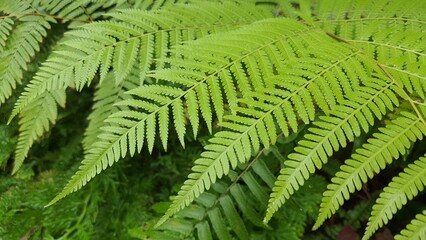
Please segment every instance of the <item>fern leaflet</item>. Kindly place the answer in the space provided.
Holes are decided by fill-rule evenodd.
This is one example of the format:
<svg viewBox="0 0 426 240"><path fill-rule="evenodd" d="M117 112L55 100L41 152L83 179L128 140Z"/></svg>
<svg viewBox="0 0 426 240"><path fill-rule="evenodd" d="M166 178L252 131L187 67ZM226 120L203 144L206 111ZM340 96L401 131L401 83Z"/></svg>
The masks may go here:
<svg viewBox="0 0 426 240"><path fill-rule="evenodd" d="M57 117L57 106L65 107L65 91L61 90L57 90L45 94L44 98L39 98L26 108L23 111L23 117L19 120L20 128L20 132L18 137L18 141L15 153L15 159L12 173L14 174L18 171L27 155L32 144L39 138L50 128L50 124L56 121ZM37 114L42 111L45 114Z"/></svg>
<svg viewBox="0 0 426 240"><path fill-rule="evenodd" d="M318 228L322 224L324 220L332 215L345 200L349 199L349 194L361 189L363 183L385 168L386 164L397 158L401 155L405 154L407 148L411 147L411 142L422 139L426 132L426 127L418 116L408 112L401 112L399 117L385 127L380 129L380 133L374 134L374 138L372 138L352 155L351 159L347 160L338 173L333 177L332 182L325 193L322 201L319 215L316 223L314 229Z"/></svg>
<svg viewBox="0 0 426 240"><path fill-rule="evenodd" d="M401 173L396 177L394 177L387 187L386 186L380 195L372 209L371 217L369 219L363 239L369 239L373 233L389 221L398 210L407 203L407 200L412 200L419 192L423 191L426 180L426 157L421 157L420 159L411 164Z"/></svg>
<svg viewBox="0 0 426 240"><path fill-rule="evenodd" d="M80 90L84 85L90 84L98 69L101 74L101 83L107 71L112 68L116 77L116 83L119 84L137 64L141 65L141 81L143 81L147 70L154 63L153 58L161 58L166 56L170 46L177 45L182 41L189 40L202 36L207 31L222 31L234 26L266 17L267 13L255 11L251 3L242 5L230 2L226 2L222 4L202 2L192 4L181 4L173 5L173 8L165 8L155 11L145 11L132 9L122 10L116 13L108 14L114 19L109 21L100 21L84 25L80 29L66 33L71 37L62 43L60 48L47 60L30 83L18 101L12 114L11 118L17 115L21 109L43 92L75 85ZM239 11L235 10L232 17L223 19L223 9L238 9L242 7L249 13L240 16ZM207 13L199 17L194 17L201 12ZM181 15L175 15L180 12L185 13ZM136 61L137 56L141 61ZM206 14L212 12L216 14Z"/></svg>
<svg viewBox="0 0 426 240"><path fill-rule="evenodd" d="M262 95L258 91L239 101L248 108L240 107L235 108L240 115L235 116L231 115L226 117L227 121L220 124L229 130L217 133L210 141L211 144L206 146L206 150L196 162L187 180L163 218L159 223L180 210L188 204L219 178L227 174L230 168L234 169L238 163L247 161L253 153L257 153L261 142L267 149L271 144L275 144L277 134L281 131L287 136L289 126L296 131L298 127L297 118L300 117L306 124L315 117L315 110L314 101L323 105L326 111L330 108L326 102L334 99L327 99L328 95L318 94L316 86L327 86L328 79L335 77L331 74L335 71L339 72L346 61L356 59L357 53L337 44L333 48L341 51L325 51L318 54L318 59L322 59L318 65L304 58L298 60L299 64L294 60L291 65L295 68L287 68L286 72L268 80L269 84L276 86L273 91L266 89ZM352 86L342 78L342 85L346 87L347 91L352 91ZM337 96L343 95L344 89L329 87L335 91ZM275 127L275 120L279 124L280 130ZM299 76L308 76L305 78Z"/></svg>
<svg viewBox="0 0 426 240"><path fill-rule="evenodd" d="M387 111L386 107L393 111L393 105L399 103L393 92L388 90L392 87L392 83L388 83L383 80L374 77L370 88L363 87L349 95L347 99L333 109L331 116L321 116L319 121L314 122L315 127L309 128L309 133L304 136L305 139L300 141L295 149L296 152L289 155L289 159L284 162L284 167L281 171L270 198L265 220L266 223L278 209L304 182L316 168L320 169L323 164L327 163L329 157L335 152L339 150L340 146L345 147L347 144L347 140L354 141L354 138L360 136L361 132L368 132L370 126L374 124L374 117L380 119Z"/></svg>
<svg viewBox="0 0 426 240"><path fill-rule="evenodd" d="M416 215L416 218L412 220L410 224L409 223L405 229L401 231L401 233L395 236L395 240L420 240L425 238L426 236L426 211L424 211L420 214Z"/></svg>

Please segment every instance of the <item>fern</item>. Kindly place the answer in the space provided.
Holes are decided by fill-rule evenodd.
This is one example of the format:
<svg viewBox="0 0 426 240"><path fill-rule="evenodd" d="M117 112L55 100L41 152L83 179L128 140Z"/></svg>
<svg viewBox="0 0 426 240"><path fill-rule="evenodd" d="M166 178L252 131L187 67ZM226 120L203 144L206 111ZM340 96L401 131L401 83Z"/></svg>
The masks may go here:
<svg viewBox="0 0 426 240"><path fill-rule="evenodd" d="M2 35L2 38L6 40L2 46L3 50L0 53L0 104L3 104L12 94L17 85L21 83L24 71L27 69L27 64L40 48L40 44L43 39L47 35L47 31L50 27L50 23L45 18L38 16L26 16L19 18L19 23L11 32L6 35ZM2 21L9 24L15 23L13 22L15 21L6 19Z"/></svg>
<svg viewBox="0 0 426 240"><path fill-rule="evenodd" d="M400 234L395 236L395 240L406 240L411 239L409 240L414 240L418 239L419 240L423 239L426 235L426 212L424 211L420 214L416 215L416 216L415 220L414 218L411 223L407 225L406 229L402 230Z"/></svg>
<svg viewBox="0 0 426 240"><path fill-rule="evenodd" d="M64 107L66 89L81 90L96 84L94 102L83 141L84 157L79 168L64 188L48 205L80 189L102 171L128 155L135 156L147 149L150 154L169 149L171 144L179 142L185 148L187 138L209 139L183 185L154 229L149 229L151 237L189 237L229 239L233 237L267 239L267 235L251 232L245 224L267 229L266 224L288 217L281 205L296 203L299 191L312 181L311 176L330 162L334 154L342 149L355 152L341 165L337 161L330 163L341 166L324 192L317 220L313 228L317 229L342 206L351 195L391 163L401 158L411 161L412 153L424 155L419 142L426 133L426 88L425 1L381 0L375 1L275 0L276 5L260 1L200 1L80 0L76 1L41 0L19 4L8 1L0 1L0 11L6 15L0 21L0 104L4 103L21 83L30 61L37 70L16 102L9 121L19 115L19 132L13 174L20 168L32 145L57 121L58 106ZM408 165L382 192L373 208L363 239L368 239L410 200L423 190L425 157ZM424 237L424 211L402 232L399 238ZM66 31L53 50L40 51L42 40L51 38L49 28L64 26ZM260 168L258 157L270 151L278 155L282 166L275 180L271 170L274 163L263 162ZM299 237L307 220L300 217L297 232L292 232L286 238ZM254 167L236 176L242 166ZM285 225L278 232L290 232L291 226ZM41 55L49 53L46 62ZM268 189L272 190L268 201Z"/></svg>
<svg viewBox="0 0 426 240"><path fill-rule="evenodd" d="M193 39L208 31L216 31L240 24L245 24L245 21L252 21L265 16L252 10L251 3L243 7L249 12L245 15L239 15L237 10L233 16L229 16L226 20L222 20L223 10L232 8L237 9L240 5L230 2L223 4L201 2L197 4L185 5L173 5L173 9L166 8L156 11L144 11L128 9L109 14L114 20L97 22L85 25L81 29L69 32L70 39L63 42L57 52L51 56L29 84L17 103L11 119L19 113L21 109L43 92L75 85L77 89L81 89L85 84L90 84L95 74L99 68L101 83L108 71L112 66L116 79L116 85L121 82L129 75L131 69L138 64L141 71L140 76L142 82L154 58L161 58L166 56L170 45L178 44L183 41ZM201 18L194 17L200 12L212 12L216 14L206 14ZM179 12L185 12L185 15L178 15ZM136 62L136 57L142 60Z"/></svg>
<svg viewBox="0 0 426 240"><path fill-rule="evenodd" d="M20 125L20 132L18 137L18 141L16 149L15 156L14 167L12 173L16 173L18 171L27 155L29 150L29 147L49 129L51 123L57 119L57 105L65 108L65 92L61 90L59 90L49 93L44 93L47 95L42 98L40 98L36 101L23 110L25 117L21 118L19 123ZM41 112L45 113L43 116L36 113Z"/></svg>
<svg viewBox="0 0 426 240"><path fill-rule="evenodd" d="M270 84L275 86L274 90L265 89L265 95L255 93L240 101L245 106L251 106L247 108L239 108L241 116L228 116L229 121L220 125L231 130L216 134L214 138L209 141L213 144L207 146L206 151L200 159L195 162L194 174L189 175L189 179L184 185L165 216L170 216L185 206L200 194L205 189L209 189L210 183L214 183L216 178L220 178L229 171L229 167L234 168L238 162L245 162L254 153L258 152L260 141L267 148L276 141L277 129L274 122L275 119L286 137L289 133L288 126L297 131L297 118L300 117L303 122L308 123L314 119L315 113L314 101L326 111L340 99L333 99L333 96L343 96L344 92L349 92L358 85L352 86L348 79L341 79L342 90L339 86L328 86L328 80L334 78L334 74L338 74L345 66L346 61L357 59L357 53L345 48L338 43L332 46L339 51L330 51L331 47L325 48L323 52L317 52L317 62L312 62L302 57L298 62L292 62L292 68L286 68L288 74L281 74L274 78L268 80ZM321 86L323 90L327 88L334 90L336 94L323 95L317 91ZM307 78L297 77L301 75ZM357 84L357 80L351 83Z"/></svg>
<svg viewBox="0 0 426 240"><path fill-rule="evenodd" d="M168 113L173 112L173 123L180 140L183 146L183 137L186 131L183 109L183 97L188 105L188 113L193 117L198 116L198 111L200 111L210 130L211 129L212 113L208 91L208 86L216 85L215 89L221 90L217 83L210 83L205 81L217 81L216 76L226 77L220 80L227 84L229 92L225 91L229 95L236 97L237 92L233 83L229 70L233 64L240 64L245 58L258 53L257 51L263 50L261 46L285 40L287 33L291 37L296 35L292 31L300 32L300 26L290 27L290 22L281 20L262 21L256 28L262 30L264 25L276 24L275 27L286 26L288 33L284 32L277 34L276 39L259 39L260 43L255 43L247 46L248 53L244 53L240 56L234 56L235 60L230 63L221 60L217 63L223 71L218 72L215 67L209 66L209 61L204 62L205 68L209 73L204 77L200 72L189 75L183 75L189 70L183 70L178 64L176 68L157 71L153 76L165 80L169 77L180 76L179 80L175 78L171 81L187 87L187 91L171 86L146 85L128 92L137 98L118 103L118 105L131 107L137 110L120 111L105 120L115 125L104 129L103 139L92 149L83 162L82 168L61 194L62 197L78 189L88 181L95 172L112 165L127 153L127 145L131 156L142 149L145 138L148 145L148 149L152 151L155 139L156 129L159 128L160 136L164 147L166 147L166 135L161 133L168 132ZM194 134L200 120L192 118L191 121ZM237 30L237 34L242 35L252 31L248 29ZM183 63L177 58L177 63L193 66L192 60ZM179 56L188 51L185 45L182 51L175 54ZM189 52L194 53L195 43L187 45L193 49ZM199 42L216 42L207 38ZM255 68L259 68L256 58L253 62ZM233 41L221 41L225 44L233 44ZM212 100L214 94L222 94L218 92L212 94ZM198 81L192 77L199 77ZM220 106L213 102L213 106ZM195 50L200 53L203 50ZM227 99L234 99L232 96ZM203 64L199 64L200 69Z"/></svg>
<svg viewBox="0 0 426 240"><path fill-rule="evenodd" d="M177 239L190 238L196 236L200 239L212 239L216 236L220 239L233 239L233 237L240 239L299 239L304 230L306 220L309 214L314 215L320 198L320 193L325 187L325 181L320 177L316 177L308 182L307 186L303 187L288 206L277 214L278 221L273 222L274 229L262 224L260 212L264 211L266 206L264 201L267 197L266 189L272 186L275 179L268 166L277 161L269 156L267 166L265 157L263 153L258 155L252 165L241 165L237 171L230 171L229 177L216 182L208 192L204 192L194 203L156 229L149 225L145 230L139 231L139 236L142 240L147 237L155 239L165 238L170 239ZM263 231L258 233L255 227L260 227ZM278 219L286 219L285 224ZM298 206L293 209L293 205Z"/></svg>
<svg viewBox="0 0 426 240"><path fill-rule="evenodd" d="M285 167L281 171L272 193L267 213L265 219L266 223L271 218L273 213L293 194L316 169L327 163L329 157L341 147L346 147L348 141L354 141L355 138L360 136L362 132L368 132L370 127L375 121L375 117L379 119L387 112L387 108L392 111L395 104L399 104L394 92L388 91L393 85L382 80L375 78L370 88L362 88L352 93L338 106L333 109L332 116L321 116L319 121L314 122L314 127L308 129L309 133L305 135L305 139L300 141L295 149L295 153L290 154L284 163Z"/></svg>
<svg viewBox="0 0 426 240"><path fill-rule="evenodd" d="M419 117L411 113L405 112L401 112L400 116L394 120L384 128L359 149L341 166L341 170L336 174L324 195L321 205L319 216L314 228L317 228L326 218L331 216L343 202L349 198L349 194L361 189L363 183L381 171L388 164L393 160L406 153L407 148L411 147L411 143L422 138L426 133L426 125L424 125Z"/></svg>
<svg viewBox="0 0 426 240"><path fill-rule="evenodd" d="M417 196L419 192L423 191L426 180L426 157L421 157L420 159L411 164L401 173L390 182L388 186L384 188L383 192L381 193L374 206L364 235L364 239L370 238L373 233L384 224L386 224L398 210L410 200Z"/></svg>
<svg viewBox="0 0 426 240"><path fill-rule="evenodd" d="M10 118L11 119L31 102L39 98L42 93L66 88L68 86L76 86L79 90L86 84L90 84L99 68L100 76L100 83L102 83L110 68L113 67L116 85L121 84L131 71L140 70L140 82L144 81L146 73L154 62L154 58L164 57L168 52L170 46L208 34L206 31L216 32L225 30L239 24L246 24L245 21L253 21L268 13L254 12L252 4L244 5L248 12L239 16L237 10L229 18L221 19L223 9L236 9L243 6L232 2L227 2L222 4L212 3L202 3L208 6L203 9L201 4L179 5L173 7L173 13L166 9L150 12L135 10L124 10L110 15L117 20L113 21L98 22L82 26L85 29L70 31L70 39L64 41L39 70L27 86L25 91L18 100ZM205 18L197 19L194 14L201 11L212 11L217 14ZM190 13L191 10L193 14L188 17L184 15L175 15L179 12ZM45 112L37 112L42 116ZM29 145L24 149L30 149ZM146 19L141 21L136 19ZM136 62L136 58L141 59Z"/></svg>
<svg viewBox="0 0 426 240"><path fill-rule="evenodd" d="M56 19L60 19L64 22L71 20L76 21L84 21L96 17L90 15L100 8L112 5L107 3L91 5L89 10L85 8L90 2L89 0L69 1L44 0L32 3L25 1L14 2L12 1L5 1L0 4L0 11L8 14L0 22L0 79L0 104L4 103L11 95L17 84L21 84L24 72L27 70L27 64L40 50L40 44L47 35L48 30L51 28L51 25L56 23ZM12 28L12 24L17 25Z"/></svg>

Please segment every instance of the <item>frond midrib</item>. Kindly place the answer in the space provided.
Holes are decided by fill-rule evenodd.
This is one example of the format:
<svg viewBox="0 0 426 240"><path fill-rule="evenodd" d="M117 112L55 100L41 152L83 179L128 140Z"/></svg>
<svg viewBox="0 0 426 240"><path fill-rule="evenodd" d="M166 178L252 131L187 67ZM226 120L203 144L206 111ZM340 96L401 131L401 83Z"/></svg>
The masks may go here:
<svg viewBox="0 0 426 240"><path fill-rule="evenodd" d="M426 76L422 76L415 73L410 72L406 70L390 66L385 64L381 64L382 66L387 68L390 69L401 72L402 73L416 77L422 79L426 81Z"/></svg>
<svg viewBox="0 0 426 240"><path fill-rule="evenodd" d="M404 22L414 22L422 24L426 24L426 21L420 20L419 19L407 18L390 17L384 18L380 17L374 18L368 17L370 18L361 18L343 19L324 20L317 20L313 22L324 23L340 22L344 22L367 21L387 21L392 20Z"/></svg>
<svg viewBox="0 0 426 240"><path fill-rule="evenodd" d="M390 48L395 49L402 50L400 51L410 52L420 56L426 56L426 53L422 53L414 50L396 45L395 45L384 43L374 41L370 41L354 39L346 39L346 41L350 42L367 44L376 45Z"/></svg>

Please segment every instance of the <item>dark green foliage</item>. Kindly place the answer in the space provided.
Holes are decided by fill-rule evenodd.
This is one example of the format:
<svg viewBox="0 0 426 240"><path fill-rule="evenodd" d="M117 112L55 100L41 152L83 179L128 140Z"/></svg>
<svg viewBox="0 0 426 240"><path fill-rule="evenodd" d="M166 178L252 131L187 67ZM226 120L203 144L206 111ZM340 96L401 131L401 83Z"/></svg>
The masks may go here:
<svg viewBox="0 0 426 240"><path fill-rule="evenodd" d="M381 229L391 229L398 239L424 239L426 232L423 189L426 182L426 46L426 1L382 0L373 1L281 0L261 1L249 0L34 0L30 1L0 1L0 176L0 236L10 240L19 238L64 239L235 239L340 239L352 235L369 239ZM407 216L408 209L416 209L415 214Z"/></svg>

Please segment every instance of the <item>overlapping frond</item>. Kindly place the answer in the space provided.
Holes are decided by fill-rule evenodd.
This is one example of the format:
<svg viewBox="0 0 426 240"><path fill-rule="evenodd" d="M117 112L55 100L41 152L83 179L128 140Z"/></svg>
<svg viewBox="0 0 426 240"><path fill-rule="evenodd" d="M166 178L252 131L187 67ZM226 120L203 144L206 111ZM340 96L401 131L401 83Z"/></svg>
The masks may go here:
<svg viewBox="0 0 426 240"><path fill-rule="evenodd" d="M198 2L197 4L185 5L173 5L173 8L165 8L157 11L127 10L122 10L117 13L111 14L115 20L94 23L86 25L82 29L70 32L70 36L47 61L41 67L18 100L10 119L20 112L26 105L39 98L46 91L52 91L56 89L64 89L68 86L75 86L79 89L91 82L98 70L102 83L110 68L113 67L116 86L121 85L129 75L131 71L139 71L140 83L144 80L147 72L154 63L154 58L160 58L168 55L169 49L185 41L191 40L212 33L243 25L269 15L262 11L255 11L252 4L238 4L233 2L215 3ZM207 16L197 17L196 13L205 12ZM236 10L242 7L248 11L243 13ZM228 12L229 9L235 9L233 13ZM44 114L42 111L34 114ZM98 136L91 136L93 140ZM228 14L226 18L222 14Z"/></svg>
<svg viewBox="0 0 426 240"><path fill-rule="evenodd" d="M57 90L50 92L46 92L44 97L38 99L26 107L23 111L23 116L19 122L20 126L18 140L15 154L14 165L12 173L15 173L20 168L30 149L34 142L38 139L49 129L51 124L57 120L57 106L65 107L65 90ZM44 114L39 114L40 111Z"/></svg>
<svg viewBox="0 0 426 240"><path fill-rule="evenodd" d="M146 73L154 63L154 59L160 59L167 56L170 48L183 42L197 38L207 34L238 27L269 16L269 14L255 8L253 4L239 4L228 1L221 3L213 3L205 1L198 1L192 4L176 4L171 7L153 11L131 9L119 10L118 12L109 14L113 19L106 21L100 21L85 25L74 31L67 32L68 40L63 41L60 46L47 60L36 74L19 99L12 114L13 118L24 107L43 92L75 85L77 89L81 89L84 85L89 84L99 70L102 82L108 70L112 68L116 78L116 84L122 82L136 66L140 69L141 83L145 79Z"/></svg>
<svg viewBox="0 0 426 240"><path fill-rule="evenodd" d="M140 151L145 141L151 152L158 131L165 148L167 143L167 134L169 130L169 122L173 123L180 141L184 145L183 137L186 131L185 105L195 134L199 123L199 110L210 128L212 121L212 101L214 106L223 108L221 101L219 106L217 100L211 100L216 95L222 96L222 91L218 81L219 76L222 84L227 85L224 89L229 105L234 104L237 96L241 91L235 87L235 81L232 77L230 70L244 60L257 55L262 51L279 44L284 52L292 55L297 50L303 53L307 54L306 46L311 42L321 38L324 42L328 37L314 31L306 32L306 28L292 21L280 19L274 19L259 22L235 32L235 36L228 34L219 35L214 38L202 39L180 49L193 49L197 46L201 47L207 42L217 46L210 48L213 53L220 52L225 55L229 54L230 59L212 58L204 59L192 58L194 51L188 51L185 63L178 57L172 64L175 68L157 71L153 76L165 82L165 84L153 85L145 85L128 92L135 98L117 104L131 109L118 112L107 119L111 126L103 129L100 140L93 147L86 156L80 169L56 200L78 189L99 172L125 156L128 151L131 155ZM239 79L247 79L237 87L250 83L248 77L251 71L260 74L260 65L265 61L255 58L245 74L241 69L237 70L240 74ZM345 59L357 55L349 49L345 48L338 49L337 45L331 54L340 54ZM250 42L246 42L245 49L241 49L235 38L245 42L245 38L237 37L250 35L259 37ZM229 45L238 46L237 50L224 52L217 43L222 43L224 48ZM263 37L260 32L270 33L273 28L283 29L272 35ZM292 47L286 40L294 38L300 40L296 46ZM186 56L183 51L177 50L175 56ZM198 70L191 73L195 61ZM277 59L276 63L282 65L285 61ZM302 100L298 98L295 104L303 104ZM269 56L273 57L277 50L271 51ZM304 29L306 33L302 36L298 36ZM214 41L223 37L224 41ZM192 67L187 70L182 67ZM351 90L351 83L347 86ZM168 118L171 112L172 119ZM311 112L309 118L313 118ZM351 55L346 57L345 53Z"/></svg>
<svg viewBox="0 0 426 240"><path fill-rule="evenodd" d="M14 22L12 19L8 18L3 18L5 19L0 19L0 53L3 52L6 45L6 42L12 30L13 24L14 26Z"/></svg>
<svg viewBox="0 0 426 240"><path fill-rule="evenodd" d="M298 146L294 149L295 153L290 154L284 163L284 167L281 171L270 198L265 220L266 223L279 208L300 186L304 185L305 180L309 178L311 174L328 162L328 158L342 147L346 147L347 142L351 142L363 132L368 132L370 128L375 122L375 118L380 119L388 110L393 110L394 105L398 105L398 100L395 94L391 90L392 84L378 78L373 78L370 87L362 87L350 94L346 95L347 98L341 104L333 108L329 116L320 116L320 120L312 122L314 126L308 129L309 133L305 135L303 140L299 141Z"/></svg>
<svg viewBox="0 0 426 240"><path fill-rule="evenodd" d="M415 218L406 226L406 228L401 231L401 233L395 236L395 240L420 240L425 238L426 236L426 211L424 211L420 214L417 214Z"/></svg>
<svg viewBox="0 0 426 240"><path fill-rule="evenodd" d="M155 231L153 233L158 233L158 229L164 233L164 230L172 231L176 231L176 224L191 224L191 227L187 228L187 232L188 236L195 235L192 231L196 231L199 239L213 239L215 234L220 239L232 239L234 235L239 239L250 239L250 233L246 227L247 221L255 225L262 228L261 217L262 204L255 196L259 194L266 197L265 187L266 183L262 180L273 182L273 175L263 161L259 161L256 165L257 171L252 170L245 172L241 175L242 183L236 183L237 177L237 173L232 171L229 176L231 181L220 181L213 185L211 191L203 193L197 200L198 201L184 211L180 212L175 218L171 218Z"/></svg>
<svg viewBox="0 0 426 240"><path fill-rule="evenodd" d="M425 89L426 69L423 67L426 63L426 44L424 40L426 37L426 19L421 9L426 9L426 3L423 1L412 1L408 3L402 0L396 1L338 1L337 4L328 1L321 1L317 10L317 20L315 24L323 29L339 36L349 43L353 44L363 50L365 54L376 60L392 74L409 93L415 92L418 96L425 98Z"/></svg>
<svg viewBox="0 0 426 240"><path fill-rule="evenodd" d="M313 42L326 40L323 35L313 30L289 20L277 19L271 19L256 23L233 34L224 34L210 38L205 38L195 42L187 44L175 51L177 57L169 60L172 68L156 71L152 76L158 79L178 86L182 88L187 88L186 93L197 92L197 97L194 102L187 99L188 110L194 108L194 113L199 110L210 131L212 123L212 115L214 111L220 123L226 111L235 112L238 98L244 98L253 92L271 85L265 79L274 75L273 71L283 71L285 65L289 63L291 59L308 55L308 46ZM195 134L200 121L196 118L189 118ZM349 91L352 86L346 86L345 90Z"/></svg>
<svg viewBox="0 0 426 240"><path fill-rule="evenodd" d="M426 44L424 40L426 37L425 27L416 29L414 28L408 29L404 31L396 31L396 29L401 29L401 26L393 26L374 34L367 40L352 40L350 41L359 44L359 48L363 48L366 53L377 60L384 68L392 74L399 83L402 86L411 94L415 93L418 97L425 98L426 85L426 71L423 66L426 64Z"/></svg>
<svg viewBox="0 0 426 240"><path fill-rule="evenodd" d="M100 172L126 156L138 154L145 145L149 152L153 152L158 142L167 151L170 134L176 133L181 145L185 147L185 135L190 131L196 138L204 124L213 135L169 208L153 232L156 237L188 236L196 231L200 239L256 238L244 223L249 222L259 227L286 209L280 207L310 181L310 175L327 163L332 155L365 133L372 136L342 166L324 193L319 216L315 225L315 230L342 205L349 196L395 159L405 155L426 132L424 100L426 96L426 21L424 0L337 1L317 0L271 1L280 3L281 8L275 12L275 18L256 2L239 0L212 1L202 0L64 0L0 1L0 10L3 15L0 19L0 105L8 99L22 79L32 58L37 71L17 102L10 119L20 114L20 130L13 173L19 169L33 143L44 134L57 119L57 107L65 105L65 88L80 90L96 81L94 104L83 142L85 156L80 167L62 191L50 204L81 188ZM422 157L410 165L384 189L373 209L364 238L369 238L424 187L426 158ZM236 178L235 168L245 165L254 155L265 152L283 136L291 145L295 142L289 132L297 132L297 145L282 163L284 167L275 181L267 166L254 164L253 169ZM66 27L66 34L43 64L38 64L50 48L38 55L40 44L56 21ZM422 238L425 234L425 215L423 211L398 238ZM243 181L230 184L223 176ZM268 206L267 184L272 190ZM266 211L263 222L258 214ZM103 20L91 22L102 15ZM292 233L285 238L299 236ZM167 235L172 231L180 235ZM114 9L113 13L103 13Z"/></svg>
<svg viewBox="0 0 426 240"><path fill-rule="evenodd" d="M390 163L401 155L404 155L413 142L423 138L426 133L426 127L419 116L409 112L401 112L399 117L393 120L384 127L379 129L381 133L375 133L373 138L372 138L352 155L350 159L345 161L345 164L341 166L341 170L333 177L332 182L325 193L321 204L320 213L314 228L317 228L339 208L345 201L349 199L351 193L361 189L362 185L383 169Z"/></svg>
<svg viewBox="0 0 426 240"><path fill-rule="evenodd" d="M351 81L347 78L343 77L336 79L334 74L342 73L342 68L345 68L350 61L357 61L357 52L337 43L333 46L333 50L326 48L322 51L318 51L320 43L318 40L317 51L311 53L319 60L313 63L306 58L302 58L292 61L291 67L285 68L285 72L273 78L266 79L270 85L275 87L266 88L262 93L259 89L240 101L242 107L236 107L237 115L228 115L221 125L227 129L218 133L210 140L210 144L206 146L206 150L196 162L192 172L170 207L163 220L177 212L191 202L219 178L228 173L229 169L234 169L239 162L244 162L259 151L261 142L266 148L275 143L278 134L282 133L287 136L289 127L296 131L299 125L298 120L308 123L315 118L316 105L328 112L330 105L336 104L344 93L353 91L352 87L359 88L356 81ZM322 94L317 90L329 88L329 94Z"/></svg>
<svg viewBox="0 0 426 240"><path fill-rule="evenodd" d="M372 209L372 210L363 239L369 239L373 234L376 231L390 220L396 212L402 208L409 200L411 200L424 190L424 187L426 183L426 157L421 157L420 159L409 165L396 177L394 177L387 187L384 188Z"/></svg>
<svg viewBox="0 0 426 240"><path fill-rule="evenodd" d="M0 52L0 105L6 101L12 94L17 85L21 83L24 72L27 68L27 64L40 49L40 44L47 34L47 31L50 27L50 23L44 17L38 16L26 16L20 18L6 40L7 35L3 35L1 38L5 39L5 43ZM3 22L14 23L14 21L9 19L3 19Z"/></svg>
<svg viewBox="0 0 426 240"><path fill-rule="evenodd" d="M64 21L71 19L78 18L77 20L83 20L91 18L91 14L101 7L107 7L106 3L91 5L88 9L89 0L70 1L44 0L39 2L19 1L3 1L0 4L0 10L8 14L5 18L0 19L0 104L4 103L12 94L17 85L21 83L24 73L27 69L27 64L40 50L40 44L47 35L47 32L56 21L54 18L58 18ZM14 24L13 31L11 25Z"/></svg>
<svg viewBox="0 0 426 240"><path fill-rule="evenodd" d="M82 142L83 146L86 152L98 139L98 135L102 132L102 127L106 125L105 120L111 115L120 110L120 108L114 105L116 103L130 97L130 95L124 93L130 90L139 86L139 79L136 75L132 75L125 79L120 85L116 86L114 83L115 79L112 73L108 73L104 81L97 86L94 98L94 104L91 112L88 117L89 123L85 131L85 137Z"/></svg>
<svg viewBox="0 0 426 240"><path fill-rule="evenodd" d="M267 189L272 186L275 179L268 166L276 159L268 157L267 163L265 157L261 157L252 164L241 166L238 171L230 171L228 176L212 185L212 189L200 195L195 202L155 229L149 227L141 233L145 237L149 237L153 239L182 239L197 236L197 239L214 239L215 235L219 239L270 239L266 236L276 236L272 239L299 239L304 230L305 220L319 202L321 189L325 189L326 184L323 178L315 177L307 183L295 197L293 204L297 204L298 208L290 208L283 209L277 215L277 219L284 219L288 221L278 221L277 228L270 228L262 224L262 214L266 207ZM263 234L253 231L257 226L264 229Z"/></svg>

